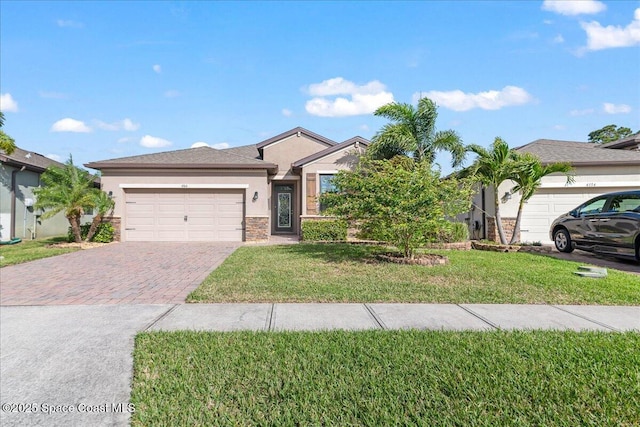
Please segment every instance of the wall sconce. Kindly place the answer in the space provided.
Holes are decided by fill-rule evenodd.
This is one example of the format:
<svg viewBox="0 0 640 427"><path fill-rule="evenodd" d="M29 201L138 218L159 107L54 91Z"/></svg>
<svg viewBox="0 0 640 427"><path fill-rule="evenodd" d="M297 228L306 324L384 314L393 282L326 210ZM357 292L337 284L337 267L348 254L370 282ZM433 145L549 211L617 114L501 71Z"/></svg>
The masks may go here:
<svg viewBox="0 0 640 427"><path fill-rule="evenodd" d="M507 201L511 200L512 196L513 195L509 192L505 192L501 199L502 203L506 203Z"/></svg>
<svg viewBox="0 0 640 427"><path fill-rule="evenodd" d="M113 198L113 191L109 191L108 193L108 197L111 198Z"/></svg>
<svg viewBox="0 0 640 427"><path fill-rule="evenodd" d="M255 191L252 199L253 202L257 201L258 197L258 193L259 192Z"/></svg>

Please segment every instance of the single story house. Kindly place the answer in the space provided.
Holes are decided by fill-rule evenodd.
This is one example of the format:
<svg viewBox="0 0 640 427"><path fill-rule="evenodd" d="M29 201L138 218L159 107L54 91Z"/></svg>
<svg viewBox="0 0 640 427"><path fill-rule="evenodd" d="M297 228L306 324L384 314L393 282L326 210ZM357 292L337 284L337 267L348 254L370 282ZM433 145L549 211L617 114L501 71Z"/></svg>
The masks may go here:
<svg viewBox="0 0 640 427"><path fill-rule="evenodd" d="M116 233L122 241L243 241L254 242L267 241L271 235L299 235L302 220L319 218L318 195L331 188L330 179L340 170L353 168L358 160L358 155L370 142L358 136L339 143L300 127L298 127L255 144L218 150L210 147L201 147L92 162L84 165L101 171L101 188L115 199L114 215L110 220L120 231Z"/></svg>
<svg viewBox="0 0 640 427"><path fill-rule="evenodd" d="M540 242L544 244L552 244L549 234L549 228L553 220L593 197L610 192L623 190L640 189L640 135L636 134L618 141L600 145L582 142L540 139L516 149L520 153L531 153L539 157L543 164L558 162L569 162L574 168L574 183L567 184L566 175L556 173L543 178L541 186L534 195L524 206L520 231L520 242ZM493 204L493 188L483 188L474 196L472 210L463 218L469 223L471 238L499 241L494 219L495 211ZM513 233L520 195L511 193L514 183L509 180L499 185L498 194L501 201L500 210L508 241Z"/></svg>
<svg viewBox="0 0 640 427"><path fill-rule="evenodd" d="M69 223L62 212L46 220L42 220L41 216L43 212L32 207L36 200L32 190L40 185L40 176L49 166L65 167L62 163L55 161L37 153L20 148L16 148L14 152L9 155L0 150L0 241L6 241L14 238L29 239L62 235L67 233ZM91 221L93 216L87 215L82 218L82 223Z"/></svg>

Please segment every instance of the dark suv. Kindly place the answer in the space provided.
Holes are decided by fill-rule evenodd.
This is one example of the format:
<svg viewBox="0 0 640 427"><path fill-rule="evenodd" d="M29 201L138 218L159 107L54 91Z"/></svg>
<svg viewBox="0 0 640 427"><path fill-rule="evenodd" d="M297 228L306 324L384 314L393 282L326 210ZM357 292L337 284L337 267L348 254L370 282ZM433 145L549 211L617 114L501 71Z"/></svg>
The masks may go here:
<svg viewBox="0 0 640 427"><path fill-rule="evenodd" d="M619 257L630 258L640 261L640 190L634 190L604 194L590 200L558 218L551 224L550 235L554 242L557 249L562 252L571 252L576 248L587 251Z"/></svg>

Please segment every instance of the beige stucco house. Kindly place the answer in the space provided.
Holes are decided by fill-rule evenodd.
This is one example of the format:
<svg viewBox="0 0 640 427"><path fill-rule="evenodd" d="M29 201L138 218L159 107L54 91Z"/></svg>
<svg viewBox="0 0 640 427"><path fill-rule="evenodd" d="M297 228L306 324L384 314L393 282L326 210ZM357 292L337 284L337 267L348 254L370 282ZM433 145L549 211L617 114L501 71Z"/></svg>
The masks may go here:
<svg viewBox="0 0 640 427"><path fill-rule="evenodd" d="M271 235L299 235L301 221L320 217L318 195L331 188L330 179L340 170L353 168L359 155L370 142L358 136L339 143L299 127L255 144L219 150L209 147L202 147L106 160L89 163L85 166L101 171L101 188L115 199L115 208L112 222L120 229L119 236L121 241L267 241Z"/></svg>
<svg viewBox="0 0 640 427"><path fill-rule="evenodd" d="M601 145L583 142L540 139L515 149L522 153L532 153L539 157L543 164L558 162L568 162L572 164L575 182L568 184L564 174L552 174L542 179L542 184L535 194L524 206L520 231L520 242L540 242L544 244L553 244L549 235L549 227L556 218L592 198L605 193L625 190L640 189L640 135L633 135L621 140ZM493 204L494 188L483 188L474 196L472 210L462 218L469 223L471 237L476 239L498 240L494 220L495 210ZM512 234L519 204L520 194L512 194L510 190L514 187L513 181L506 181L499 186L500 210L508 240Z"/></svg>

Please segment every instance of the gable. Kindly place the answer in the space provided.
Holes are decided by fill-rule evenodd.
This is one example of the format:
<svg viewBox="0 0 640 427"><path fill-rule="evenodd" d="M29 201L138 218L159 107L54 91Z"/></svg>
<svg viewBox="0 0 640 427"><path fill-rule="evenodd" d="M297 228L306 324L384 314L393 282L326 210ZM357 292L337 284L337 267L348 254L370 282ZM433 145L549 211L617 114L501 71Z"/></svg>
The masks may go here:
<svg viewBox="0 0 640 427"><path fill-rule="evenodd" d="M304 158L324 150L335 145L335 142L324 139L320 140L312 135L311 136L304 132L299 131L297 132L292 132L276 140L273 139L267 144L262 143L257 145L262 154L263 161L278 165L280 176L292 174L291 165L300 159Z"/></svg>

